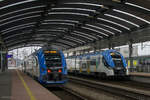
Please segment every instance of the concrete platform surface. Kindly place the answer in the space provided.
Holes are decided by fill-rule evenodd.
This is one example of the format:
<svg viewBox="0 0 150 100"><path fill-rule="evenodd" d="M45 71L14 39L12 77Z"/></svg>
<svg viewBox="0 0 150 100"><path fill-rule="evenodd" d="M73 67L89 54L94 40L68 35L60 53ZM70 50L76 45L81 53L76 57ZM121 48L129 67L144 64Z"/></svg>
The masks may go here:
<svg viewBox="0 0 150 100"><path fill-rule="evenodd" d="M145 83L146 83L150 84L150 73L137 72L133 72L131 73L130 74L130 79L134 81Z"/></svg>
<svg viewBox="0 0 150 100"><path fill-rule="evenodd" d="M141 76L146 77L150 77L150 73L138 72L130 72L129 74L132 76Z"/></svg>
<svg viewBox="0 0 150 100"><path fill-rule="evenodd" d="M12 84L11 79L11 75L12 75L10 71L8 71L4 73L0 73L0 100L10 100L11 94L11 86Z"/></svg>
<svg viewBox="0 0 150 100"><path fill-rule="evenodd" d="M45 88L42 86L37 82L25 74L18 70L8 70L7 72L3 73L0 74L0 100L59 100L61 99L57 97Z"/></svg>

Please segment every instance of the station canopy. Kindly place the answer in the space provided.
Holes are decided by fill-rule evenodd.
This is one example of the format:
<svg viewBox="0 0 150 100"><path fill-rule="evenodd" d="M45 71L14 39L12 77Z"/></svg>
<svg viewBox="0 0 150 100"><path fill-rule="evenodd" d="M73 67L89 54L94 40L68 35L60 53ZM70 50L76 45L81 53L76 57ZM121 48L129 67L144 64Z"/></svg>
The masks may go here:
<svg viewBox="0 0 150 100"><path fill-rule="evenodd" d="M125 34L148 27L150 23L150 0L0 0L0 29L1 37L6 46L9 50L20 47L27 46L31 46L35 45L37 46L52 45L62 47L63 49L67 49L85 45L89 43L93 43L96 41L106 39L111 39L111 37L118 36L122 34Z"/></svg>

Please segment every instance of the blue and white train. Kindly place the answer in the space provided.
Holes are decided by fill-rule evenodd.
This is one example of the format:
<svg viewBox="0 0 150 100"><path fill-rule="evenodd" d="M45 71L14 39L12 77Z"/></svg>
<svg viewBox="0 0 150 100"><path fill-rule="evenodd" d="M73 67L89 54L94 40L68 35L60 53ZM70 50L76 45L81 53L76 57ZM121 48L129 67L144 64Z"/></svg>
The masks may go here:
<svg viewBox="0 0 150 100"><path fill-rule="evenodd" d="M128 76L128 70L126 62L124 58L120 53L115 50L107 50L105 51L92 53L84 54L86 55L75 56L71 56L66 59L67 61L68 72L71 73L81 74L85 74L92 75L104 78L113 76L113 77L116 76Z"/></svg>
<svg viewBox="0 0 150 100"><path fill-rule="evenodd" d="M23 67L24 72L25 72L31 76L33 76L35 78L42 84L48 85L51 84L57 85L66 83L67 81L67 69L66 62L63 52L61 51L50 49L46 49L42 48L40 49L29 56L25 59L24 60L24 69Z"/></svg>

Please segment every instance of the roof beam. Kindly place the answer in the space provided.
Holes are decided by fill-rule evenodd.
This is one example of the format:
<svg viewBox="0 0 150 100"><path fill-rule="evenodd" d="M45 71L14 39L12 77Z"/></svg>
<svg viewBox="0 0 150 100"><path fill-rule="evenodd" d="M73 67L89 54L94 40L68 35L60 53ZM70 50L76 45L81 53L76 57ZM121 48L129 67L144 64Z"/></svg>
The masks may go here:
<svg viewBox="0 0 150 100"><path fill-rule="evenodd" d="M32 38L29 39L29 41L32 41L33 36L36 34L36 29L40 28L39 27L46 18L48 15L49 10L53 7L56 6L57 2L57 0L49 0L51 1L47 0L43 0L43 4L44 2L46 4L46 8L45 6L43 13L41 13L41 17L39 21L37 22L35 26L36 26L35 29L33 29L32 35L28 36Z"/></svg>

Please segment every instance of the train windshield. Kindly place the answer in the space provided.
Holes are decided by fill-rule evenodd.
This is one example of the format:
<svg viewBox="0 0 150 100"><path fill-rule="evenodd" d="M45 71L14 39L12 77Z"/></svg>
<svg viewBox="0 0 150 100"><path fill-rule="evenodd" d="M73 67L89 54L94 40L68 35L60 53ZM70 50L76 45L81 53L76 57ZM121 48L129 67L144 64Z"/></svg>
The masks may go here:
<svg viewBox="0 0 150 100"><path fill-rule="evenodd" d="M123 67L123 62L120 54L115 53L111 53L111 56L113 60L116 67Z"/></svg>
<svg viewBox="0 0 150 100"><path fill-rule="evenodd" d="M61 67L62 65L61 61L61 57L60 53L44 53L46 63L47 67Z"/></svg>

